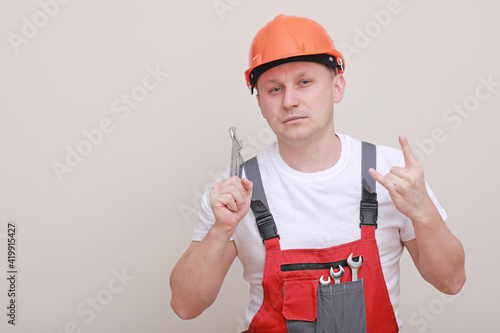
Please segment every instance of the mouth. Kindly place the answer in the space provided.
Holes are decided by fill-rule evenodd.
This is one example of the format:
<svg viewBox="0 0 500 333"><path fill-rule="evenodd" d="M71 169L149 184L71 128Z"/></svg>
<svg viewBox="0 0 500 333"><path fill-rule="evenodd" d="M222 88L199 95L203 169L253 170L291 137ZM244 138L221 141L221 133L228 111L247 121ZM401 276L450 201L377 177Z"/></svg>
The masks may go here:
<svg viewBox="0 0 500 333"><path fill-rule="evenodd" d="M287 124L292 124L297 123L306 118L307 117L299 116L291 116L287 118L286 118L284 122L282 123Z"/></svg>

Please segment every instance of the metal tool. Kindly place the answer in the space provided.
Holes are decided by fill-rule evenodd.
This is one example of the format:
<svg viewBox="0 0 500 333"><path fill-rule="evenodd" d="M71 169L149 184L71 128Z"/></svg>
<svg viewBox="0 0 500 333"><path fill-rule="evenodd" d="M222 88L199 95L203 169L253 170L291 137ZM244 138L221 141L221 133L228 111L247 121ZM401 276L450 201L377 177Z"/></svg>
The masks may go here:
<svg viewBox="0 0 500 333"><path fill-rule="evenodd" d="M351 269L352 273L352 281L357 281L358 279L358 270L361 265L362 265L363 261L363 260L362 256L359 256L359 258L357 262L355 261L353 261L353 253L351 253L348 258L347 261L347 262Z"/></svg>
<svg viewBox="0 0 500 333"><path fill-rule="evenodd" d="M344 270L342 266L343 265L339 265L339 272L335 273L332 266L330 269L330 274L334 281L334 284L339 284L342 276L344 275Z"/></svg>
<svg viewBox="0 0 500 333"><path fill-rule="evenodd" d="M319 281L321 285L327 285L331 284L331 280L330 276L328 276L328 280L325 281L324 278L323 274L322 276L321 276Z"/></svg>
<svg viewBox="0 0 500 333"><path fill-rule="evenodd" d="M243 159L241 155L240 151L242 148L242 141L238 139L237 135L236 134L236 128L234 127L230 127L229 131L232 141L231 163L230 166L230 176L234 176L236 175L241 178L241 167L243 163Z"/></svg>

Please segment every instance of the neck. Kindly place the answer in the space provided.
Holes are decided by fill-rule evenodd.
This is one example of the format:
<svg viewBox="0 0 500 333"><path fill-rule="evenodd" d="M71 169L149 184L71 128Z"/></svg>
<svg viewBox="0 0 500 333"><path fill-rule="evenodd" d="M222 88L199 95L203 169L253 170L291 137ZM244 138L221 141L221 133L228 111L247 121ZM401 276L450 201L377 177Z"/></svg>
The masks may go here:
<svg viewBox="0 0 500 333"><path fill-rule="evenodd" d="M278 140L280 154L285 163L294 169L300 172L309 173L324 171L334 166L339 160L341 153L341 142L337 135L334 132L333 135L329 136L314 144L304 144L299 146L295 145L291 145L285 142Z"/></svg>

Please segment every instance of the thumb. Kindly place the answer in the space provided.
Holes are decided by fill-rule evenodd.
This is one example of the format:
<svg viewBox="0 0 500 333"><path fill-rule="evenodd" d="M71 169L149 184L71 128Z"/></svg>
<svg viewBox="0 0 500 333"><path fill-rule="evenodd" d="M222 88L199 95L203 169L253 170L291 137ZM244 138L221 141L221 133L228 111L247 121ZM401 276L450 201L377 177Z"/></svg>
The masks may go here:
<svg viewBox="0 0 500 333"><path fill-rule="evenodd" d="M246 190L248 198L251 199L252 195L253 187L253 182L245 178L242 178L241 181L241 183L244 189Z"/></svg>

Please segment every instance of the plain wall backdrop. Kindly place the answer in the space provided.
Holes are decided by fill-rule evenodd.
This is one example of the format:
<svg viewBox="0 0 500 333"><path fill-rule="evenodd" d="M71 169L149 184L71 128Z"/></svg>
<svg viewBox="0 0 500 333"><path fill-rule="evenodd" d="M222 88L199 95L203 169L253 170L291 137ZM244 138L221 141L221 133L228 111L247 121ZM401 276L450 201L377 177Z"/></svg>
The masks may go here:
<svg viewBox="0 0 500 333"><path fill-rule="evenodd" d="M310 17L323 25L346 56L346 96L335 108L336 130L364 140L399 148L397 134L405 132L425 171L427 179L449 216L448 225L465 247L468 279L463 291L454 297L442 295L420 277L407 253L402 257L401 274L403 332L491 332L497 325L500 265L494 260L500 249L496 237L500 231L498 213L498 133L500 90L499 4L495 1L441 0L301 1L295 0L209 0L197 1L40 0L0 1L0 155L0 331L29 333L94 332L241 332L249 288L243 279L241 264L235 260L216 302L199 317L190 321L179 320L170 308L169 274L189 244L202 193L229 164L231 144L227 128L236 126L248 157L266 148L274 139L244 81L250 43L257 30L279 13ZM16 224L16 298L8 296L8 222ZM9 304L15 298L16 326L8 324Z"/></svg>

